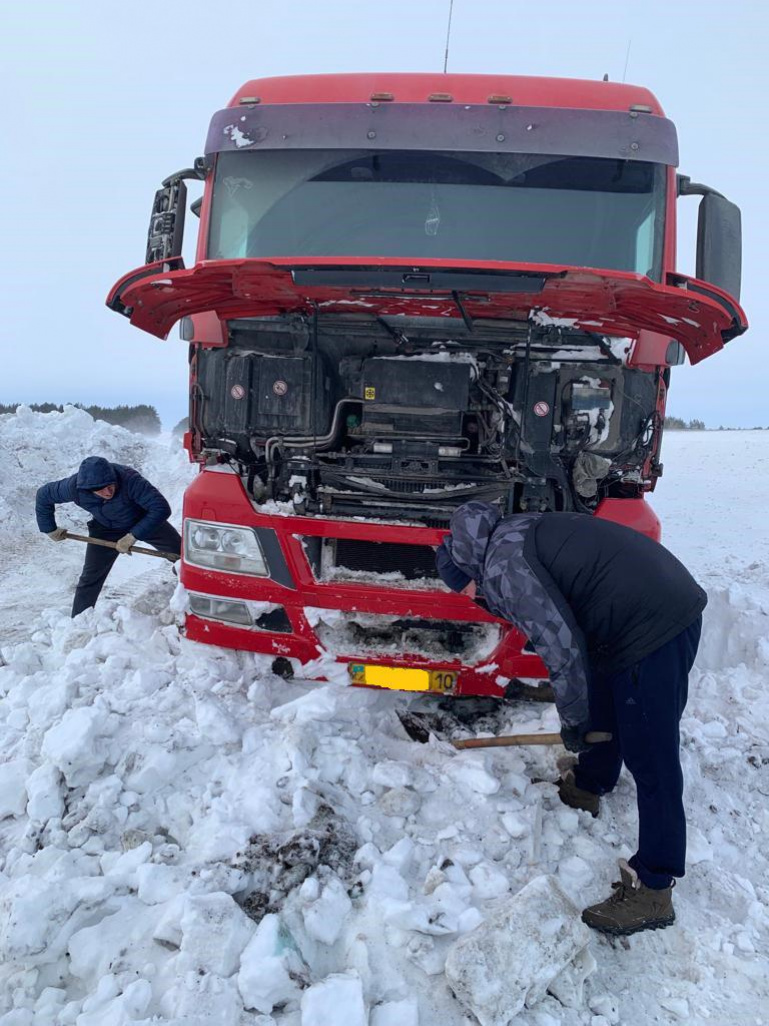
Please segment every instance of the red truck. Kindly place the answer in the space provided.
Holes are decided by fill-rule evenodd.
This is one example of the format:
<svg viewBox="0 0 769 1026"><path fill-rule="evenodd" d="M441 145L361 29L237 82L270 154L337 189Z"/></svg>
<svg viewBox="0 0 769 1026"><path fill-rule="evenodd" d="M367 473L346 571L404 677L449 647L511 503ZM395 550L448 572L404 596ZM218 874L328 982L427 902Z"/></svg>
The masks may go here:
<svg viewBox="0 0 769 1026"><path fill-rule="evenodd" d="M576 510L615 520L659 539L660 525L646 498L661 473L660 446L671 367L708 358L748 327L740 303L740 213L724 196L679 174L676 130L648 89L605 82L489 75L353 74L249 80L211 121L203 158L164 181L153 206L145 265L121 278L107 304L162 339L177 321L190 348L190 419L184 445L201 470L185 494L181 580L188 592L187 638L274 655L274 670L323 680L342 670L354 684L455 695L503 695L510 681L548 676L524 636L437 580L433 556L456 507L472 497L498 504L504 512ZM696 279L675 271L677 197L700 195ZM191 206L200 220L196 264L186 270L181 257L187 178L204 181L203 197Z"/></svg>

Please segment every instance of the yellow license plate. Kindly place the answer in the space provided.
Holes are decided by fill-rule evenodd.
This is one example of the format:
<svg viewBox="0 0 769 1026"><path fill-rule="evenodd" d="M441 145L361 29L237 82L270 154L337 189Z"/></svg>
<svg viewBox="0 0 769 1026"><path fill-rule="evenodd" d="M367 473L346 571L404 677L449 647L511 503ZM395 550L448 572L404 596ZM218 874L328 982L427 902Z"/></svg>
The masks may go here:
<svg viewBox="0 0 769 1026"><path fill-rule="evenodd" d="M350 663L347 667L352 684L372 686L396 690L434 692L445 693L453 690L456 684L458 673L454 671L417 669L367 664Z"/></svg>

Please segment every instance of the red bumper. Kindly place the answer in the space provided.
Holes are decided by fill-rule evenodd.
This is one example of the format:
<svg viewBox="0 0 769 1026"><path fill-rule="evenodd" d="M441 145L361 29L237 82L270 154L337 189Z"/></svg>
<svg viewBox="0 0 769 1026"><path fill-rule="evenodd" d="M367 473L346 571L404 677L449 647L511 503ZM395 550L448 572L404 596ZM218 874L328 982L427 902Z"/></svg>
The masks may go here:
<svg viewBox="0 0 769 1026"><path fill-rule="evenodd" d="M431 546L439 544L446 532L438 529L368 522L256 513L237 474L204 470L187 490L184 506L184 518L273 530L284 563L280 576L286 584L265 578L202 569L183 560L180 579L189 592L235 600L270 603L282 607L290 624L290 633L241 627L188 614L184 633L191 640L298 660L304 667L300 674L309 679L327 679L322 664L329 659L341 664L366 662L398 667L457 672L454 695L501 695L508 680L517 677L546 679L548 674L541 660L530 651L524 651L528 639L510 625L491 616L467 598L437 588L415 590L405 580L402 585L316 580L303 540L317 537ZM384 655L375 651L337 651L333 656L325 650L305 610L335 610L419 620L498 625L499 641L477 661L465 666L459 658L431 659L418 654ZM643 500L616 500L604 504L598 514L634 527L659 539L659 525L655 515Z"/></svg>

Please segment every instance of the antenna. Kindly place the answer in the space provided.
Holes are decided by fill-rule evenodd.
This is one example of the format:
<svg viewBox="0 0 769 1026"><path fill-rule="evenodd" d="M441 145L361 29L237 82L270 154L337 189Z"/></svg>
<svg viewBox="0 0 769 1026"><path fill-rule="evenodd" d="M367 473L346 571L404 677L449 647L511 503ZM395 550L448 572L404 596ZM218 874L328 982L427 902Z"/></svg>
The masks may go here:
<svg viewBox="0 0 769 1026"><path fill-rule="evenodd" d="M626 54L626 58L623 73L622 82L625 83L628 66L631 47L632 41L632 37L628 42Z"/></svg>
<svg viewBox="0 0 769 1026"><path fill-rule="evenodd" d="M447 73L451 32L453 10L454 0L450 0L449 7L448 21L444 62L443 73Z"/></svg>

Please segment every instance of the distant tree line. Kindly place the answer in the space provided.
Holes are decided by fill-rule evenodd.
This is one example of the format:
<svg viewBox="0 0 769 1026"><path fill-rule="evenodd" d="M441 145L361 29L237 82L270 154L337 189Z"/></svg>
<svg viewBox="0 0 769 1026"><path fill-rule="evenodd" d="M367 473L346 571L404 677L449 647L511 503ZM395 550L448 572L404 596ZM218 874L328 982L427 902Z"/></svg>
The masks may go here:
<svg viewBox="0 0 769 1026"><path fill-rule="evenodd" d="M673 430L708 430L704 422L699 419L692 419L687 422L682 419L671 416L666 416L664 422L665 428ZM721 425L716 429L711 430L726 431L755 430L769 430L769 426L764 427L760 425L751 428L731 427Z"/></svg>
<svg viewBox="0 0 769 1026"><path fill-rule="evenodd" d="M114 425L123 427L134 432L149 435L158 435L162 427L158 413L154 406L143 404L133 405L119 405L115 407L106 407L75 403L70 404L88 413L94 418ZM49 403L27 404L31 410L42 413L63 412L64 406L61 404ZM19 403L0 404L0 414L14 413Z"/></svg>
<svg viewBox="0 0 769 1026"><path fill-rule="evenodd" d="M704 421L697 419L692 419L687 422L685 420L671 416L666 416L664 422L665 428L673 430L707 430Z"/></svg>

